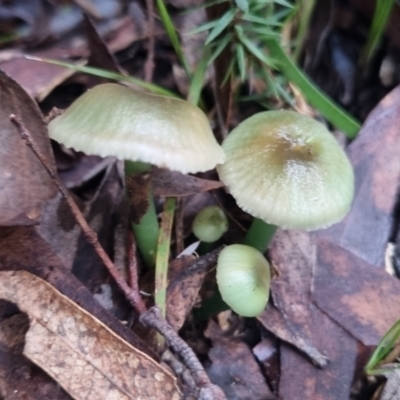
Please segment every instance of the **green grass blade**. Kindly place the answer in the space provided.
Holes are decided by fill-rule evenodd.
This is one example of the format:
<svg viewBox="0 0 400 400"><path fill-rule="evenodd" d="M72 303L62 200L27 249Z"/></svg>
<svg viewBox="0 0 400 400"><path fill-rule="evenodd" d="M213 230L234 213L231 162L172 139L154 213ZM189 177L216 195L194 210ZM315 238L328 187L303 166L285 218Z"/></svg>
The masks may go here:
<svg viewBox="0 0 400 400"><path fill-rule="evenodd" d="M312 14L316 4L316 0L301 0L297 8L297 13L299 21L299 25L294 43L295 45L293 53L293 58L296 62L298 60L302 51L307 32Z"/></svg>
<svg viewBox="0 0 400 400"><path fill-rule="evenodd" d="M275 63L260 50L253 42L244 35L240 35L239 38L240 41L250 54L251 54L257 59L267 65L268 67L273 68L275 67Z"/></svg>
<svg viewBox="0 0 400 400"><path fill-rule="evenodd" d="M185 57L177 34L174 25L166 7L163 0L156 0L156 2L162 22L170 40L176 54L188 77L190 78L191 74L190 68L188 63Z"/></svg>
<svg viewBox="0 0 400 400"><path fill-rule="evenodd" d="M350 138L354 138L360 128L360 123L343 109L335 103L327 96L313 83L309 79L293 62L275 39L265 39L264 41L270 53L274 60L278 65L278 69L288 80L296 85L301 91L311 105L320 111L322 115L336 127L344 132Z"/></svg>
<svg viewBox="0 0 400 400"><path fill-rule="evenodd" d="M190 31L188 34L191 35L197 34L213 28L217 25L218 21L211 21L204 24L203 24L197 28Z"/></svg>
<svg viewBox="0 0 400 400"><path fill-rule="evenodd" d="M214 61L221 53L230 42L232 40L233 36L233 34L229 32L218 42L216 47L208 61L208 65L209 65L214 62Z"/></svg>
<svg viewBox="0 0 400 400"><path fill-rule="evenodd" d="M181 98L177 94L162 87L133 77L127 76L114 72L103 69L70 63L57 60L26 55L24 58L31 60L42 62L68 68L73 70L91 75L109 79L121 82L123 81L132 83L153 93L170 97Z"/></svg>
<svg viewBox="0 0 400 400"><path fill-rule="evenodd" d="M369 32L368 36L367 41L363 50L362 57L362 62L367 63L371 59L375 52L381 40L385 30L387 23L396 0L376 0L376 6L374 15L372 23Z"/></svg>
<svg viewBox="0 0 400 400"><path fill-rule="evenodd" d="M229 9L218 21L218 23L213 29L210 33L206 40L205 45L206 45L212 42L233 20L236 14L236 10L232 9Z"/></svg>
<svg viewBox="0 0 400 400"><path fill-rule="evenodd" d="M246 67L245 54L243 46L240 43L236 45L236 52L238 68L241 80L244 81L246 77Z"/></svg>
<svg viewBox="0 0 400 400"><path fill-rule="evenodd" d="M160 231L158 241L156 260L155 283L155 304L160 307L161 313L165 319L166 314L166 296L168 277L168 268L170 251L171 235L174 214L176 206L176 198L170 197L165 199L163 214L162 215Z"/></svg>
<svg viewBox="0 0 400 400"><path fill-rule="evenodd" d="M377 374L376 366L386 357L393 348L396 343L400 337L400 320L394 324L384 336L381 340L371 357L365 368L366 373L370 375Z"/></svg>
<svg viewBox="0 0 400 400"><path fill-rule="evenodd" d="M200 100L201 93L205 79L205 75L207 71L207 68L209 64L209 50L205 49L193 75L191 81L187 101L197 106Z"/></svg>
<svg viewBox="0 0 400 400"><path fill-rule="evenodd" d="M235 3L236 5L242 12L247 13L249 9L249 2L246 0L235 0Z"/></svg>

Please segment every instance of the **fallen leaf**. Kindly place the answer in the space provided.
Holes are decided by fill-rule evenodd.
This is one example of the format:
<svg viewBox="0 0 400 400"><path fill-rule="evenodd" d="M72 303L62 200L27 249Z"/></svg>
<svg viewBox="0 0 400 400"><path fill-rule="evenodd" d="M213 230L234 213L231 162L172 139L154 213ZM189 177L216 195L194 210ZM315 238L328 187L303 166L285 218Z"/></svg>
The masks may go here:
<svg viewBox="0 0 400 400"><path fill-rule="evenodd" d="M326 356L330 361L328 365L322 369L315 366L290 346L283 343L280 349L281 373L279 388L279 393L282 399L289 400L299 400L299 395L302 400L312 400L319 399L328 400L349 399L355 373L359 347L358 342L323 313L311 304L310 309L311 316L308 325L312 333L312 341Z"/></svg>
<svg viewBox="0 0 400 400"><path fill-rule="evenodd" d="M25 338L24 355L38 365L51 376L75 399L97 399L104 398L135 399L142 397L150 399L180 399L180 393L173 376L148 356L131 346L116 335L103 324L60 293L45 281L25 271L11 272L0 272L0 297L17 304L20 310L26 313L29 317L30 326Z"/></svg>
<svg viewBox="0 0 400 400"><path fill-rule="evenodd" d="M21 225L31 225L37 223L44 203L56 194L56 188L41 164L31 150L24 143L9 118L12 113L20 118L31 133L34 140L42 153L46 156L50 163L54 164L50 143L40 111L36 104L17 83L0 70L0 189L1 193L0 200L0 226Z"/></svg>
<svg viewBox="0 0 400 400"><path fill-rule="evenodd" d="M153 168L152 173L153 190L155 196L170 197L182 197L216 189L223 187L222 182L203 179L173 171L159 168Z"/></svg>
<svg viewBox="0 0 400 400"><path fill-rule="evenodd" d="M208 337L212 340L213 346L209 353L209 357L212 363L207 370L212 382L218 385L222 389L229 400L266 400L275 398L267 384L251 351L245 343L237 339L225 337L214 321L211 320L205 334Z"/></svg>
<svg viewBox="0 0 400 400"><path fill-rule="evenodd" d="M398 128L400 124L400 87L399 86L385 97L368 117L357 137L348 148L348 155L354 167L356 182L356 195L351 209L348 215L339 223L326 230L319 231L317 236L324 237L350 251L371 264L380 267L384 267L384 253L391 234L394 221L393 211L398 200L397 193L400 176L400 132Z"/></svg>
<svg viewBox="0 0 400 400"><path fill-rule="evenodd" d="M213 256L213 252L197 259L193 256L184 256L171 262L169 268L169 283L167 291L167 313L168 321L177 332L182 326L193 307L197 298L207 272L215 266L217 256Z"/></svg>
<svg viewBox="0 0 400 400"><path fill-rule="evenodd" d="M317 259L312 296L313 300L323 312L327 314L348 332L359 340L366 346L376 346L382 337L399 318L400 300L400 282L382 269L378 269L351 253L328 241L320 239L317 243L318 248Z"/></svg>
<svg viewBox="0 0 400 400"><path fill-rule="evenodd" d="M43 101L48 96L51 91L70 77L76 72L71 69L65 68L50 64L27 59L20 55L0 64L1 69L22 86L29 95L39 101Z"/></svg>
<svg viewBox="0 0 400 400"><path fill-rule="evenodd" d="M279 386L279 394L286 400L297 400L300 392L303 400L320 398L326 400L348 399L351 390L352 380L356 370L356 361L358 356L359 346L357 341L312 303L311 298L312 277L315 266L317 249L313 235L306 232L294 231L278 231L271 246L270 253L272 261L278 272L279 276L273 279L271 288L273 300L278 312L273 307L269 307L257 318L266 328L283 340L294 345L297 349L282 343L281 348L281 374ZM315 363L324 369L318 368L300 353L296 350L298 349L307 354Z"/></svg>
<svg viewBox="0 0 400 400"><path fill-rule="evenodd" d="M114 316L106 311L93 297L90 291L65 267L49 245L37 232L35 227L8 227L6 228L0 228L0 271L9 271L26 270L48 282L63 294L79 305L96 318L106 325L126 341L136 348L149 354L152 358L157 359L157 355L137 336Z"/></svg>
<svg viewBox="0 0 400 400"><path fill-rule="evenodd" d="M312 334L308 322L311 317L310 311L312 272L315 260L315 245L313 237L309 233L302 231L285 231L279 230L276 234L270 248L270 255L275 267L280 275L272 280L271 293L275 307L269 306L258 318L265 328L281 339L292 344L309 356L317 366L325 366L327 362L326 358L311 341Z"/></svg>
<svg viewBox="0 0 400 400"><path fill-rule="evenodd" d="M257 345L253 347L252 351L262 368L267 378L269 385L273 390L274 393L278 393L280 374L280 358L279 353L278 340L272 335L264 337Z"/></svg>
<svg viewBox="0 0 400 400"><path fill-rule="evenodd" d="M0 323L0 398L10 400L40 400L47 399L68 400L72 399L58 384L39 368L22 355L25 341L25 334L29 327L29 320L26 315L21 313L8 318Z"/></svg>
<svg viewBox="0 0 400 400"><path fill-rule="evenodd" d="M387 375L387 381L384 388L380 398L380 400L395 400L400 398L400 370L397 369Z"/></svg>

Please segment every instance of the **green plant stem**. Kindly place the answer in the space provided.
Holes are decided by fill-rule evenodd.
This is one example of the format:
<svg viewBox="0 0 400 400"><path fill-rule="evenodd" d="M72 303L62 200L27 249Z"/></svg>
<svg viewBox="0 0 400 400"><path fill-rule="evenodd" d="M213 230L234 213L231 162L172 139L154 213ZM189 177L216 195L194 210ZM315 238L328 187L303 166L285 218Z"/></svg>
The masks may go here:
<svg viewBox="0 0 400 400"><path fill-rule="evenodd" d="M166 296L168 272L169 257L170 251L171 234L176 204L176 198L170 197L165 199L163 214L162 213L161 227L158 239L156 262L155 291L155 304L160 308L162 316L165 318L166 314Z"/></svg>
<svg viewBox="0 0 400 400"><path fill-rule="evenodd" d="M299 58L302 51L309 24L316 2L315 0L301 0L298 6L297 12L299 20L299 25L295 41L295 48L293 52L293 59L297 62Z"/></svg>
<svg viewBox="0 0 400 400"><path fill-rule="evenodd" d="M138 224L132 224L132 227L137 245L139 251L146 265L151 268L154 267L157 248L157 244L159 233L159 226L151 189L148 194L148 203L149 205L147 211ZM139 173L149 171L151 167L149 164L139 162L125 161L125 176Z"/></svg>
<svg viewBox="0 0 400 400"><path fill-rule="evenodd" d="M204 255L213 250L217 246L217 242L208 243L206 242L201 241L198 248L197 247L196 253L200 256Z"/></svg>
<svg viewBox="0 0 400 400"><path fill-rule="evenodd" d="M361 60L361 64L367 64L369 60L373 57L380 42L384 33L387 23L396 0L377 0L373 20L369 32L366 44L362 52Z"/></svg>
<svg viewBox="0 0 400 400"><path fill-rule="evenodd" d="M163 1L164 0L156 0L157 7L163 24L166 31L176 54L190 81L191 73L189 65L185 57L173 22Z"/></svg>
<svg viewBox="0 0 400 400"><path fill-rule="evenodd" d="M270 56L276 61L278 70L291 82L297 86L310 103L312 105L321 112L324 117L339 129L343 131L350 139L354 138L360 128L360 123L330 99L313 83L309 79L295 64L288 56L277 41L276 39L271 39L267 38L263 40L269 51Z"/></svg>
<svg viewBox="0 0 400 400"><path fill-rule="evenodd" d="M201 321L206 320L211 317L211 316L230 309L230 307L224 302L218 289L211 297L207 299L202 302L201 307L193 309L193 314L196 321Z"/></svg>
<svg viewBox="0 0 400 400"><path fill-rule="evenodd" d="M274 225L268 224L260 219L254 218L250 227L243 241L243 244L250 246L258 250L264 254L276 231L277 227Z"/></svg>

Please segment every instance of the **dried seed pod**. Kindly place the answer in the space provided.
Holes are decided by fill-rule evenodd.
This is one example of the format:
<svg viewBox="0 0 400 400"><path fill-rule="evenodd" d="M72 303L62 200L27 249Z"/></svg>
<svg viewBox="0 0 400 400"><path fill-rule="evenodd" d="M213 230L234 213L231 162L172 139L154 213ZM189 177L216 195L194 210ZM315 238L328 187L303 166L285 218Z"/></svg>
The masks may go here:
<svg viewBox="0 0 400 400"><path fill-rule="evenodd" d="M219 290L223 299L237 314L247 317L253 317L259 315L264 309L268 301L270 286L270 267L268 262L262 254L258 250L246 245L235 244L226 247L221 252L218 259L217 268L217 282Z"/></svg>

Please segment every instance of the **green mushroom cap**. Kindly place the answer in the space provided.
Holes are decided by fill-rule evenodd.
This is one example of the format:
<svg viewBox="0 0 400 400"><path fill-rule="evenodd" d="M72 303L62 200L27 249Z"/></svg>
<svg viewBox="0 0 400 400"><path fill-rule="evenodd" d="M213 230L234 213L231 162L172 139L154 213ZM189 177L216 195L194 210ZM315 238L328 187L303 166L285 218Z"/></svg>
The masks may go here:
<svg viewBox="0 0 400 400"><path fill-rule="evenodd" d="M222 149L216 141L207 118L199 108L183 100L141 93L125 86L110 83L96 86L77 99L64 113L50 122L48 127L51 138L67 146L86 153L104 156L114 156L120 159L144 162L184 173L202 172L213 168L219 163L224 162L225 157Z"/></svg>
<svg viewBox="0 0 400 400"><path fill-rule="evenodd" d="M214 205L203 208L195 217L193 221L192 228L193 233L200 241L208 243L212 243L220 239L224 233L228 230L228 220L223 210L219 207Z"/></svg>
<svg viewBox="0 0 400 400"><path fill-rule="evenodd" d="M253 317L258 315L264 310L269 298L270 282L270 267L268 262L262 254L258 250L246 245L235 244L226 247L220 253L217 264L217 284L223 300L239 315L247 317Z"/></svg>
<svg viewBox="0 0 400 400"><path fill-rule="evenodd" d="M311 118L292 111L267 111L255 115L242 122L228 135L222 146L226 154L226 163L217 167L219 176L241 208L252 215L267 222L284 228L313 230L327 227L341 220L349 210L354 196L354 176L353 169L346 155L330 132L320 123Z"/></svg>

